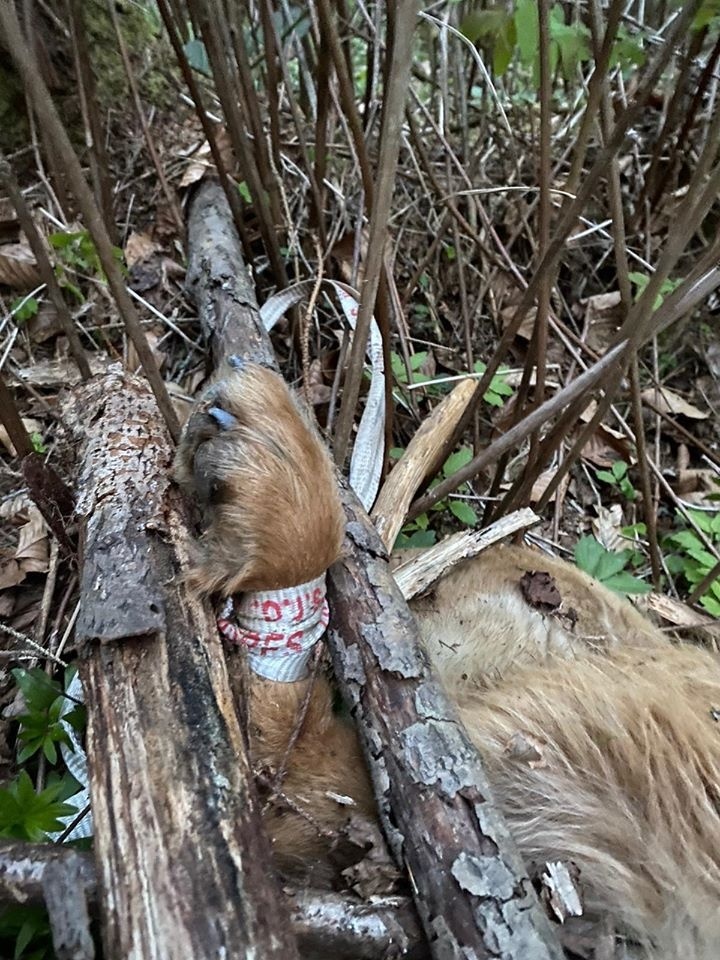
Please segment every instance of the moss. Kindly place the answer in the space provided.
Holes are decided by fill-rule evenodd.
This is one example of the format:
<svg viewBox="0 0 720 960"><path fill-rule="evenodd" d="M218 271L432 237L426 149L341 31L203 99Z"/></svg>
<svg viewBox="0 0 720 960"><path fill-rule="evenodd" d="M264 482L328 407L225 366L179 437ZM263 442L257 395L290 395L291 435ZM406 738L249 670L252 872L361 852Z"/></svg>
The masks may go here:
<svg viewBox="0 0 720 960"><path fill-rule="evenodd" d="M171 49L162 29L155 4L141 1L116 0L116 8L121 30L127 46L134 73L143 99L158 107L168 100L172 90L166 77L155 64L171 62ZM106 107L128 102L128 84L118 46L114 28L104 0L89 0L83 7L85 22L100 103Z"/></svg>
<svg viewBox="0 0 720 960"><path fill-rule="evenodd" d="M0 148L3 152L10 153L29 141L29 130L25 108L25 103L21 85L18 76L7 67L0 64Z"/></svg>

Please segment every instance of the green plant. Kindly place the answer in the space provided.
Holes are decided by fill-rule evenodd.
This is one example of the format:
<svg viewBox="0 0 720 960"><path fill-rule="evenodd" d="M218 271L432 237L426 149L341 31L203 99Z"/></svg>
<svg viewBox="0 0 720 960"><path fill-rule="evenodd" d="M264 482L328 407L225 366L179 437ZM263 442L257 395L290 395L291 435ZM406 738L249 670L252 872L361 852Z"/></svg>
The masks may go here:
<svg viewBox="0 0 720 960"><path fill-rule="evenodd" d="M409 375L404 359L395 352L391 352L391 361L392 369L396 382L403 387L409 384L423 384L430 396L438 396L447 391L454 385L443 377L434 378L421 373L420 369L428 358L428 351L420 351L409 357ZM508 384L506 378L509 370L505 367L501 366L494 375L488 388L483 398L488 405L501 407L514 392L513 388ZM476 374L482 375L486 369L486 364L479 360L474 363L473 369Z"/></svg>
<svg viewBox="0 0 720 960"><path fill-rule="evenodd" d="M621 594L642 594L650 591L650 587L625 569L632 560L632 551L626 550L616 552L605 549L594 536L584 536L575 545L574 555L577 566L615 592Z"/></svg>
<svg viewBox="0 0 720 960"><path fill-rule="evenodd" d="M46 452L46 448L43 441L42 435L37 431L30 434L30 441L34 451L37 453L42 454Z"/></svg>
<svg viewBox="0 0 720 960"><path fill-rule="evenodd" d="M54 955L49 923L46 910L40 906L19 905L5 908L0 914L0 956L20 960L52 960Z"/></svg>
<svg viewBox="0 0 720 960"><path fill-rule="evenodd" d="M82 291L69 279L67 268L83 273L98 277L104 281L106 279L97 250L87 229L78 231L62 231L50 234L49 239L50 244L57 253L60 262L56 264L55 271L59 284L64 288L69 290L78 300L83 300ZM113 256L122 267L123 265L123 251L117 247L112 247Z"/></svg>
<svg viewBox="0 0 720 960"><path fill-rule="evenodd" d="M521 65L530 69L536 88L539 81L539 26L538 7L535 0L517 0L514 8L497 5L471 11L461 20L460 31L472 42L480 45L492 55L493 72L500 77L507 71L516 55ZM559 68L566 81L572 79L579 65L590 60L590 31L579 18L567 24L564 8L559 2L551 7L549 24L551 72ZM624 70L639 66L644 62L643 37L641 33L632 34L621 25L611 52L611 67L619 66Z"/></svg>
<svg viewBox="0 0 720 960"><path fill-rule="evenodd" d="M12 303L10 310L15 319L16 323L21 324L25 322L36 315L39 308L39 304L36 298L27 296L18 298Z"/></svg>
<svg viewBox="0 0 720 960"><path fill-rule="evenodd" d="M436 531L431 528L431 516L427 513L423 513L405 525L394 545L395 549L415 547L415 548L432 546L437 540ZM473 507L461 498L463 493L469 493L469 487L465 483L457 490L460 496L442 500L431 507L430 514L436 516L449 511L465 526L472 527L477 523L478 517ZM472 451L469 447L463 446L448 458L442 468L442 477L449 477L472 459ZM398 459L404 451L399 448L393 448L390 453L391 458ZM430 484L431 488L438 483L440 479L436 479Z"/></svg>
<svg viewBox="0 0 720 960"><path fill-rule="evenodd" d="M675 279L667 278L661 285L660 290L653 304L653 310L657 310L662 305L664 298L675 290L682 282L683 278ZM627 276L636 289L635 300L637 301L643 293L650 281L650 276L637 272L632 272Z"/></svg>
<svg viewBox="0 0 720 960"><path fill-rule="evenodd" d="M55 764L57 760L56 744L63 743L70 745L69 739L61 721L61 714L66 698L62 688L58 682L52 679L40 667L29 670L18 668L12 670L12 674L24 697L26 712L19 716L19 740L22 745L18 755L18 762L22 763L41 750L49 763ZM67 714L65 720L81 729L84 720L84 708L80 707Z"/></svg>
<svg viewBox="0 0 720 960"><path fill-rule="evenodd" d="M488 389L483 398L488 405L502 407L506 401L514 392L513 388L507 383L506 378L508 371L506 367L500 366L492 378ZM479 374L484 374L486 369L486 364L482 361L476 361L474 365L474 371Z"/></svg>
<svg viewBox="0 0 720 960"><path fill-rule="evenodd" d="M633 486L628 476L628 465L625 461L619 460L614 462L609 470L600 470L596 471L596 476L598 480L609 484L622 494L627 500L634 500L637 496L637 492Z"/></svg>
<svg viewBox="0 0 720 960"><path fill-rule="evenodd" d="M19 774L7 787L0 789L0 836L35 842L47 840L49 834L63 829L64 825L61 818L73 815L77 811L74 805L63 802L79 790L77 782L70 776L59 777L56 773L52 773L44 790L37 793L27 772L23 769Z"/></svg>
<svg viewBox="0 0 720 960"><path fill-rule="evenodd" d="M664 546L672 551L665 559L669 571L674 574L681 575L692 588L700 583L715 566L716 558L705 546L695 530L686 525L684 518L678 514L678 521L685 527L665 537ZM693 510L688 513L697 526L713 544L720 544L720 513ZM699 604L713 616L720 617L720 577L711 582L707 590L698 600Z"/></svg>

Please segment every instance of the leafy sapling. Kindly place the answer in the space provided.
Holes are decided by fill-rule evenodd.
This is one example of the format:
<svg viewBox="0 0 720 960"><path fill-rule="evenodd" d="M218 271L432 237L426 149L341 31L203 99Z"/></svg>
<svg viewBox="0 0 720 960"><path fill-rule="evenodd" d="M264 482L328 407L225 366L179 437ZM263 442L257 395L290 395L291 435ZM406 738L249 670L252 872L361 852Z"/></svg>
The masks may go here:
<svg viewBox="0 0 720 960"><path fill-rule="evenodd" d="M628 464L621 460L614 462L609 470L600 470L596 471L596 475L597 479L612 486L623 496L628 500L635 500L637 496L637 492L630 481L628 474Z"/></svg>

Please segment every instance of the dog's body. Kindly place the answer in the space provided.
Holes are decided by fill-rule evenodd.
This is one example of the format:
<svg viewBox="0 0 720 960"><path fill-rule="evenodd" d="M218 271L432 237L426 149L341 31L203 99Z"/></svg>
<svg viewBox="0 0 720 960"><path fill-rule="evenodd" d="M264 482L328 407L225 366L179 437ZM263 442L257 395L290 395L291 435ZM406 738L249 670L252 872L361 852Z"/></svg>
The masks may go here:
<svg viewBox="0 0 720 960"><path fill-rule="evenodd" d="M498 547L460 565L412 606L431 657L484 760L497 800L528 865L560 860L577 865L586 906L591 915L607 915L645 957L691 960L715 958L720 944L720 733L716 718L720 709L720 666L716 657L694 646L675 647L630 605L570 565L523 547ZM283 421L252 432L252 458L271 479L275 510L288 514L295 536L307 543L323 542L307 569L293 557L295 583L317 575L317 553L326 566L338 555L342 513L326 453L274 374L237 374L232 386L218 386L212 400L231 414L235 424L214 428L203 420L189 426L179 457L184 484L190 487L206 437L233 453L210 461L221 475L222 508L208 508L209 575L199 562L195 582L225 591L289 585L274 536L252 511L260 493L247 490L254 475L246 469L248 408L262 388L265 409L282 409ZM337 876L336 846L349 815L374 818L372 793L353 726L333 711L332 685L321 672L317 677L286 684L253 678L249 701L249 733L254 762L272 775L282 770L281 802L269 805L266 820L281 871L325 883ZM519 581L532 570L548 572L563 602L554 612L543 612L527 600ZM237 560L249 538L256 556L270 555L271 583L257 575L257 563L243 581ZM298 712L307 701L307 713L290 755L287 746ZM224 528L229 501L233 523L250 529L240 537ZM277 461L290 460L290 471L276 473ZM244 477L234 487L229 463Z"/></svg>

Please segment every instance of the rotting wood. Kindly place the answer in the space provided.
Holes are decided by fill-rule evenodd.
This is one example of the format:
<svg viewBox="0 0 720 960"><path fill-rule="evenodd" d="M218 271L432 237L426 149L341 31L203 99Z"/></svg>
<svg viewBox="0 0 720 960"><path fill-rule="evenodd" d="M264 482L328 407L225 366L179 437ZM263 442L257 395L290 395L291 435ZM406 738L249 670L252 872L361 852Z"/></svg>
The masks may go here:
<svg viewBox="0 0 720 960"><path fill-rule="evenodd" d="M292 927L302 951L318 960L372 960L390 955L415 960L424 960L429 954L411 899L402 896L375 898L372 903L364 903L353 896L324 891L304 890L285 892ZM51 888L65 891L65 913L70 916L86 916L96 908L96 875L92 855L61 846L4 841L0 843L0 903L39 904L47 901ZM67 920L61 916L57 919L63 930ZM51 930L55 933L54 919L51 914Z"/></svg>
<svg viewBox="0 0 720 960"><path fill-rule="evenodd" d="M95 874L90 855L51 844L31 844L3 841L0 845L0 903L36 904L45 902L48 910L54 952L58 960L93 960L95 955L94 946L89 930L89 903L95 892Z"/></svg>
<svg viewBox="0 0 720 960"><path fill-rule="evenodd" d="M450 536L424 551L416 553L393 569L393 576L404 598L408 601L427 590L451 569L463 560L476 556L490 546L516 533L540 522L541 518L528 508L521 509L503 517L483 530L479 531L464 531Z"/></svg>
<svg viewBox="0 0 720 960"><path fill-rule="evenodd" d="M398 861L408 869L417 906L434 958L503 957L509 960L558 960L562 955L506 828L493 803L481 762L440 685L433 678L412 617L392 577L385 550L369 518L348 488L342 492L348 520L345 557L328 573L331 619L328 638L336 673L356 721L372 775L383 828ZM194 272L192 289L201 322L217 363L222 363L225 342L246 358L264 361L273 356L269 341L260 335L260 321L247 284L218 293L216 277ZM243 269L240 245L221 188L215 181L203 182L192 200L188 241L191 259L197 237L207 250L219 243L230 269L223 272L232 279ZM240 297L243 310L235 309Z"/></svg>
<svg viewBox="0 0 720 960"><path fill-rule="evenodd" d="M172 444L148 385L116 368L76 389L64 404L64 419L78 450L80 464L77 509L83 537L81 608L76 630L88 715L87 747L90 765L99 900L105 960L178 960L232 957L294 958L296 944L269 870L270 850L261 825L245 745L234 708L218 634L208 608L190 597L182 579L191 545L181 496L169 480Z"/></svg>

